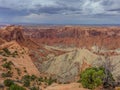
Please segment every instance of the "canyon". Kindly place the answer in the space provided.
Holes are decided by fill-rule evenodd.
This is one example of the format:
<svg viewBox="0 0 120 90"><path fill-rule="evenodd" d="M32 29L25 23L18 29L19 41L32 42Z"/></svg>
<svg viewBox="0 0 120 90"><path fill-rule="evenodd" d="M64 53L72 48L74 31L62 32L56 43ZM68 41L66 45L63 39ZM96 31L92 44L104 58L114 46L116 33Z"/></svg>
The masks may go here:
<svg viewBox="0 0 120 90"><path fill-rule="evenodd" d="M22 26L10 25L8 26L2 27L0 30L0 49L4 48L5 47L13 47L15 48L11 48L16 50L15 47L16 46L18 52L22 51L20 50L25 50L24 59L16 59L19 61L14 61L14 64L18 63L19 64L23 66L24 67L25 65L27 70L31 75L31 72L37 75L45 76L49 76L57 80L57 82L62 83L73 83L78 80L79 76L79 74L87 68L93 66L103 66L101 65L107 61L106 57L108 57L113 69L111 72L112 72L113 76L116 80L120 77L120 42L120 27L114 26L106 26L102 27L98 26ZM49 86L47 90L51 90ZM83 90L81 89L75 89L78 90ZM20 67L21 68L22 67L18 65L18 67ZM58 87L62 87L60 86L58 85ZM65 89L60 89L63 90ZM72 90L74 89L69 89Z"/></svg>

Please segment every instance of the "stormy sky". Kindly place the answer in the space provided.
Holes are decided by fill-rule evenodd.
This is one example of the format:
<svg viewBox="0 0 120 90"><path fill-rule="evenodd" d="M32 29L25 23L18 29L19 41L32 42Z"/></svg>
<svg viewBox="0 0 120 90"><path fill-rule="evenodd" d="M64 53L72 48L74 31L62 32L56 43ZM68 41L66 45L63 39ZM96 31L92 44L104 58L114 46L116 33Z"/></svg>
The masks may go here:
<svg viewBox="0 0 120 90"><path fill-rule="evenodd" d="M27 23L48 24L120 24L120 0L0 0L0 23L4 22L11 23Z"/></svg>

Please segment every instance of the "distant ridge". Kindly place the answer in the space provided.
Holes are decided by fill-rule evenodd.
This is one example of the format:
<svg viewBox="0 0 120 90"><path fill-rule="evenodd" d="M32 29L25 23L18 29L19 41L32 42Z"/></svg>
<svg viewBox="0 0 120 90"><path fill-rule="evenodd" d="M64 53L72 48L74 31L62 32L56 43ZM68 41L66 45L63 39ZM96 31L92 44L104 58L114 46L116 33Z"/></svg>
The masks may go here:
<svg viewBox="0 0 120 90"><path fill-rule="evenodd" d="M3 25L24 25L22 26L27 25L38 26L38 25L42 26L40 25L44 26L48 25L46 26L63 26L67 25L76 26L120 26L120 24L68 24L70 23L66 24L59 24L55 23L57 24L51 23L11 23L5 22L1 23L0 21L0 26Z"/></svg>

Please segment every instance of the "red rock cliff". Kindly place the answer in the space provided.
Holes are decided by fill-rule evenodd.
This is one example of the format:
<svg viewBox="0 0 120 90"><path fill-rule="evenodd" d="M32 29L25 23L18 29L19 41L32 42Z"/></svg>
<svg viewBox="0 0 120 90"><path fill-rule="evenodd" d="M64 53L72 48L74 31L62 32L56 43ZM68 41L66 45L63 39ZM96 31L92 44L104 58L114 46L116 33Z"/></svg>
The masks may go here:
<svg viewBox="0 0 120 90"><path fill-rule="evenodd" d="M24 36L23 35L23 31L22 33L23 28L21 26L17 26L11 25L12 26L7 26L1 29L0 32L0 36L1 38L6 40L7 41L16 40L17 42L21 42L25 40Z"/></svg>
<svg viewBox="0 0 120 90"><path fill-rule="evenodd" d="M50 28L44 29L40 28L42 29L37 28L31 29L31 28L29 29L27 28L24 34L26 35L24 36L34 39L34 41L35 41L40 44L40 43L44 44L43 43L51 45L60 44L82 47L90 48L95 45L99 46L101 48L113 49L120 48L120 27L84 27L72 26L68 26L66 27L62 27Z"/></svg>

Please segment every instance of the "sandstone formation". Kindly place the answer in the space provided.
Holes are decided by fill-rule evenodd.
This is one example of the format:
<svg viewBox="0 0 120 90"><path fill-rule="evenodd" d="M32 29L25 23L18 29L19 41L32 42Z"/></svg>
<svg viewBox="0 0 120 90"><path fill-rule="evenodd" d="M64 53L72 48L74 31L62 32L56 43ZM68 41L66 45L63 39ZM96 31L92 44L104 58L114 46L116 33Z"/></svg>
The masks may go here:
<svg viewBox="0 0 120 90"><path fill-rule="evenodd" d="M41 72L44 72L49 74L54 75L56 76L57 80L63 83L74 81L75 81L75 77L82 71L86 68L90 67L90 66L93 62L99 58L97 55L93 54L87 50L85 49L76 49L68 53L62 54L64 55L54 56L55 57L51 56L51 58L49 55L49 60L45 61L41 64Z"/></svg>
<svg viewBox="0 0 120 90"><path fill-rule="evenodd" d="M21 26L17 26L11 25L9 26L8 26L1 28L0 32L0 36L1 38L7 40L5 41L9 41L16 40L18 42L23 42L25 39L23 35L23 31L22 33L23 28Z"/></svg>

